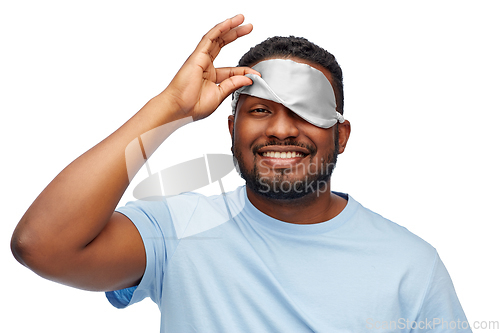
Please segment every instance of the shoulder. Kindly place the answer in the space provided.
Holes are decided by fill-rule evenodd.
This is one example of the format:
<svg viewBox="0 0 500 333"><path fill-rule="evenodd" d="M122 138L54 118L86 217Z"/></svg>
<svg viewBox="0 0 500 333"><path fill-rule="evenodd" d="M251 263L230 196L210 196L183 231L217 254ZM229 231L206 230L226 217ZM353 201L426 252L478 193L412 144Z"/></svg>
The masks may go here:
<svg viewBox="0 0 500 333"><path fill-rule="evenodd" d="M138 211L152 220L160 224L170 224L174 227L177 238L183 238L195 235L215 227L229 221L240 209L244 187L239 187L233 191L217 195L207 196L194 192L187 192L158 201L136 201L128 204L119 210L127 215L131 210Z"/></svg>
<svg viewBox="0 0 500 333"><path fill-rule="evenodd" d="M133 211L142 213L151 217L167 214L181 218L186 218L185 215L192 213L198 210L202 210L208 213L214 213L221 212L226 214L225 199L230 201L232 204L239 202L242 193L243 187L239 187L233 191L224 194L208 196L195 192L185 192L175 196L169 197L159 197L154 200L139 200L128 202L123 206L116 210L123 213Z"/></svg>
<svg viewBox="0 0 500 333"><path fill-rule="evenodd" d="M382 251L394 258L399 258L400 260L419 261L425 261L428 265L435 261L437 254L436 249L431 245L420 237L410 231L405 227L378 214L356 202L359 207L353 217L352 227L356 232L364 241L377 249L377 251ZM349 200L355 200L349 196Z"/></svg>

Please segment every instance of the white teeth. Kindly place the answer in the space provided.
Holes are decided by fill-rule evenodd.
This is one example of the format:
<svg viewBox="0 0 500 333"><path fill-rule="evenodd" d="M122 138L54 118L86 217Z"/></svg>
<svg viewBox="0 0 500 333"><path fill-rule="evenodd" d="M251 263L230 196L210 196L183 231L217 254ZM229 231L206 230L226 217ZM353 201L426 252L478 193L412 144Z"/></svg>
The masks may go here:
<svg viewBox="0 0 500 333"><path fill-rule="evenodd" d="M265 152L262 154L264 157L283 158L289 158L302 157L306 156L303 153L299 152Z"/></svg>

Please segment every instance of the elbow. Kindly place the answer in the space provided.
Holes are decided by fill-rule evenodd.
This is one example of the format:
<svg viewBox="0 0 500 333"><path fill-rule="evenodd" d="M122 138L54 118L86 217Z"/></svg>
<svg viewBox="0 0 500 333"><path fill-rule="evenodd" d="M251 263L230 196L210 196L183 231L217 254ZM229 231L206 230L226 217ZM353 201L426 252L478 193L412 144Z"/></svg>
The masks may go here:
<svg viewBox="0 0 500 333"><path fill-rule="evenodd" d="M38 275L46 279L64 284L64 279L68 273L68 267L72 267L72 262L75 258L74 253L71 249L61 246L61 242L55 241L53 236L48 235L41 230L37 228L28 227L29 223L20 223L17 227L12 236L10 245L12 253L17 261Z"/></svg>
<svg viewBox="0 0 500 333"><path fill-rule="evenodd" d="M12 254L17 261L28 268L34 271L40 268L43 268L47 263L51 251L49 251L52 247L48 241L47 236L42 233L39 229L32 227L37 224L22 218L12 235L10 246Z"/></svg>
<svg viewBox="0 0 500 333"><path fill-rule="evenodd" d="M30 249L33 247L30 244L29 237L22 232L18 226L14 232L12 236L10 245L12 254L16 260L24 266L29 267L28 262L30 261L29 258L32 252Z"/></svg>
<svg viewBox="0 0 500 333"><path fill-rule="evenodd" d="M57 281L57 275L54 274L55 265L58 261L58 260L47 255L47 251L44 251L43 245L32 239L32 237L19 232L14 232L14 233L11 239L11 250L14 257L18 262L39 276L52 281Z"/></svg>
<svg viewBox="0 0 500 333"><path fill-rule="evenodd" d="M53 281L57 281L57 270L59 261L59 258L55 256L49 244L38 237L36 233L18 227L13 234L11 241L11 250L14 257L18 262L38 275L42 277Z"/></svg>

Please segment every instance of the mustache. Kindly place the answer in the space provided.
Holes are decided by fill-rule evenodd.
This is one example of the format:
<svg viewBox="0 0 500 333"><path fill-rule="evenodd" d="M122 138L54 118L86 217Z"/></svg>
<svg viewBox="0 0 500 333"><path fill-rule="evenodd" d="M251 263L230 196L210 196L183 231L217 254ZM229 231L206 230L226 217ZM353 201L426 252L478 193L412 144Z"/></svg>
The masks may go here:
<svg viewBox="0 0 500 333"><path fill-rule="evenodd" d="M317 152L317 150L314 146L307 144L305 144L291 139L289 140L282 141L276 140L272 140L265 143L256 145L252 148L252 153L256 154L258 150L264 147L269 146L294 146L303 148L307 149L310 153L311 157L312 156Z"/></svg>

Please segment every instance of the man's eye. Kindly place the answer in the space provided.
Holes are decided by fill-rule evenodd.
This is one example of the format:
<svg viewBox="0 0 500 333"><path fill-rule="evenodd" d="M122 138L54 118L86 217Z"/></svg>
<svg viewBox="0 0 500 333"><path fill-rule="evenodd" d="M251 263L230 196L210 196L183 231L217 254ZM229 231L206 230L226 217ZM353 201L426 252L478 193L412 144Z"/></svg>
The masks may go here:
<svg viewBox="0 0 500 333"><path fill-rule="evenodd" d="M268 110L261 108L256 108L258 109L253 109L249 112L260 113L264 113L269 112Z"/></svg>

